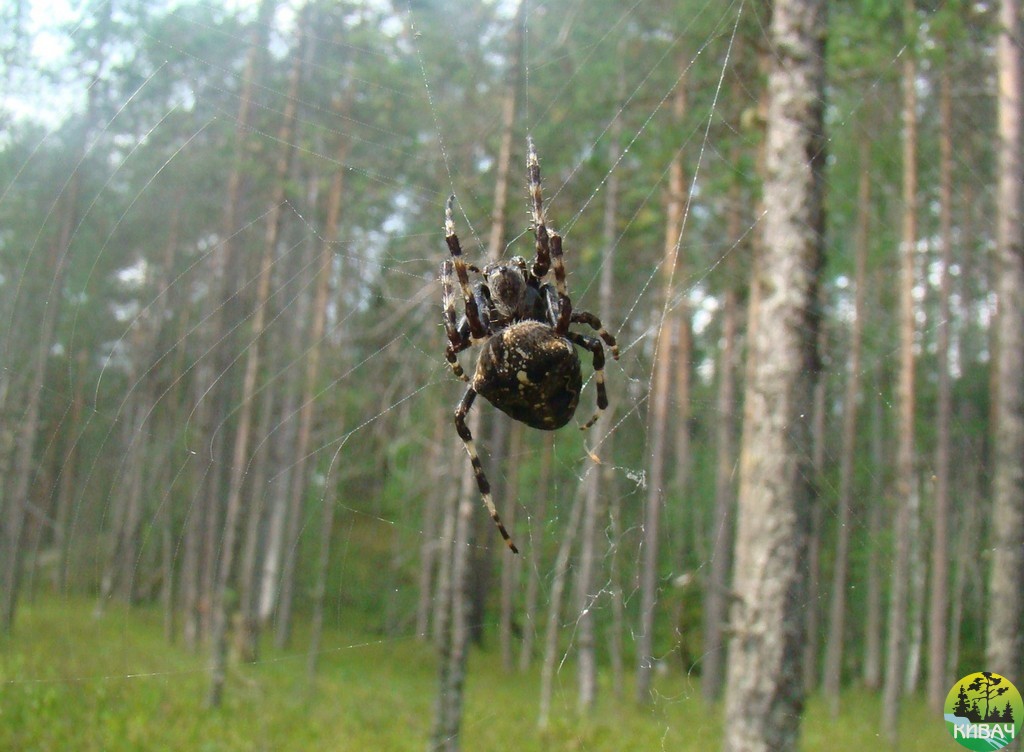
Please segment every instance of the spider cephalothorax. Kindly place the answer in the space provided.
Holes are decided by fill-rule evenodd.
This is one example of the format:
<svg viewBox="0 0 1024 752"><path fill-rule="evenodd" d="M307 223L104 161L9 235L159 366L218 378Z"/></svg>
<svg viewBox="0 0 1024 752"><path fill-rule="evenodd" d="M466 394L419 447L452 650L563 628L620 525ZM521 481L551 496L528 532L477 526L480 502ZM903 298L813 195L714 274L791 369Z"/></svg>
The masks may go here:
<svg viewBox="0 0 1024 752"><path fill-rule="evenodd" d="M538 429L555 430L567 424L575 412L582 386L581 366L575 345L592 352L597 396L597 411L580 429L591 427L608 404L603 371L605 357L602 339L617 359L618 351L614 337L606 331L597 316L585 311L574 311L567 290L560 234L547 228L544 216L539 164L532 140L528 140L528 170L536 253L532 265L516 255L506 263L493 263L481 268L465 263L453 219L454 195L447 201L445 219L446 243L452 256L441 265L444 323L448 340L445 356L455 375L470 384L454 415L457 432L465 443L483 500L511 551L518 552L495 509L488 484L465 419L478 393L515 420ZM472 379L468 378L457 360L457 353L476 345L482 347ZM572 323L582 323L596 330L600 339L569 330ZM456 322L455 283L461 289L465 316ZM544 280L553 271L554 284Z"/></svg>

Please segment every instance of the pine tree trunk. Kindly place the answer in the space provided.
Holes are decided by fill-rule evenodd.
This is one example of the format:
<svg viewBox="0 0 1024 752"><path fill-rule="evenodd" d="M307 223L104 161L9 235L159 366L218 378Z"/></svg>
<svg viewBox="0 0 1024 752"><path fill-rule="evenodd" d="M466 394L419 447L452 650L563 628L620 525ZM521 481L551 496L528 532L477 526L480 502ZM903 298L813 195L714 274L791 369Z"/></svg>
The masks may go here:
<svg viewBox="0 0 1024 752"><path fill-rule="evenodd" d="M701 674L702 695L707 702L716 701L721 695L725 662L724 628L728 602L729 578L732 556L735 492L736 388L737 329L739 314L738 292L735 283L730 283L724 294L720 356L717 367L718 383L716 399L716 456L713 522L710 537L712 541L711 559L705 584L704 607L704 652ZM731 186L726 236L735 243L740 238L742 221L739 184L738 180ZM736 249L729 254L727 277L731 280L737 277Z"/></svg>
<svg viewBox="0 0 1024 752"><path fill-rule="evenodd" d="M924 611L924 603L926 591L926 578L923 545L921 498L919 494L915 494L911 497L914 503L910 511L910 542L911 546L910 567L910 595L908 605L908 628L907 651L904 684L904 695L915 694L919 688L923 647Z"/></svg>
<svg viewBox="0 0 1024 752"><path fill-rule="evenodd" d="M952 102L950 74L947 65L940 74L940 120L939 129L940 151L940 216L941 272L936 360L938 376L937 412L936 416L937 432L935 462L935 493L934 508L931 515L933 524L931 549L927 697L933 712L940 713L951 682L947 672L949 589L949 543L950 509L949 475L951 403L951 381L949 357L950 340L952 240Z"/></svg>
<svg viewBox="0 0 1024 752"><path fill-rule="evenodd" d="M815 503L811 509L807 569L808 573L804 655L803 676L805 692L809 694L814 691L817 680L819 644L820 602L822 598L820 591L821 547L823 512L821 503ZM825 485L824 472L826 417L826 391L824 379L819 379L814 389L812 404L812 462L815 499L820 499ZM819 352L824 353L825 339L823 328L819 333Z"/></svg>
<svg viewBox="0 0 1024 752"><path fill-rule="evenodd" d="M308 481L308 458L314 414L314 401L319 375L328 304L328 296L335 245L339 236L344 184L344 169L334 169L327 201L327 215L324 227L313 300L303 387L299 410L297 435L295 440L286 513L284 547L281 553L282 560L275 638L275 646L281 650L290 641L295 572L301 526L299 521ZM345 164L350 146L350 139L339 133L335 151L336 165ZM335 98L333 110L339 118L344 117L349 109L351 93L345 93Z"/></svg>
<svg viewBox="0 0 1024 752"><path fill-rule="evenodd" d="M521 673L527 671L533 659L533 648L537 635L537 605L540 587L540 561L537 546L531 546L528 554L529 558L527 583L525 589L523 612L523 638L520 650L518 668ZM552 432L545 433L537 484L538 506L535 513L538 520L544 521L546 517L550 492L554 437Z"/></svg>
<svg viewBox="0 0 1024 752"><path fill-rule="evenodd" d="M440 659L439 682L430 750L456 752L460 747L460 732L466 659L470 634L470 577L476 578L476 608L482 612L483 598L481 584L486 584L489 559L470 571L476 491L472 472L466 465L457 509L451 549L444 554L450 558L450 574L438 582L447 588L441 596L442 606L437 616ZM500 257L506 231L506 207L519 82L522 74L522 55L526 8L524 2L519 5L512 29L510 46L511 50L506 91L502 103L503 122L501 146L499 150L491 229L488 246L489 259L496 262ZM500 418L491 437L495 440L491 459L502 456L508 425ZM475 436L481 436L482 414L479 407L468 416L469 430ZM490 556L490 546L484 546L481 555ZM482 618L473 622L482 625Z"/></svg>
<svg viewBox="0 0 1024 752"><path fill-rule="evenodd" d="M313 608L311 622L310 641L307 660L307 679L311 684L315 677L321 648L325 604L335 510L337 499L337 471L338 463L334 463L327 475L322 500L319 548L316 572L316 580L313 592Z"/></svg>
<svg viewBox="0 0 1024 752"><path fill-rule="evenodd" d="M908 650L907 638L909 629L908 602L910 597L912 513L917 504L915 441L915 316L913 290L916 280L915 266L917 235L917 171L916 164L917 142L917 68L913 53L908 50L904 56L902 78L903 100L903 169L902 206L903 216L900 254L899 305L900 356L897 388L898 434L895 481L896 515L893 527L895 551L891 573L890 607L883 693L882 734L894 745L898 738L898 723ZM904 28L912 38L916 25L913 0L904 0Z"/></svg>
<svg viewBox="0 0 1024 752"><path fill-rule="evenodd" d="M579 488L575 495L566 527L563 533L555 562L546 623L544 650L541 673L541 681L537 727L542 730L547 729L550 719L550 711L554 677L557 660L558 644L562 606L572 548L579 531L584 505L584 495Z"/></svg>
<svg viewBox="0 0 1024 752"><path fill-rule="evenodd" d="M866 265L870 219L870 164L869 143L866 137L861 140L857 206L858 210L855 243L854 314L850 336L848 368L844 399L840 456L840 470L835 557L832 579L828 637L823 678L823 692L828 701L833 719L838 716L845 636L846 597L848 573L856 449L858 404L860 397L860 385L862 342L865 308Z"/></svg>
<svg viewBox="0 0 1024 752"><path fill-rule="evenodd" d="M81 178L78 168L85 154L84 135L75 169L69 179L59 207L60 222L58 236L50 247L46 269L50 280L48 296L43 305L30 366L31 373L20 424L17 429L12 470L13 480L2 507L3 523L0 527L0 636L9 634L13 628L23 566L22 551L29 504L29 496L34 467L34 454L39 426L39 413L47 375L49 354L53 343L64 291L63 286L74 229L78 218ZM90 96L84 132L93 119L94 97ZM109 21L109 5L105 17Z"/></svg>
<svg viewBox="0 0 1024 752"><path fill-rule="evenodd" d="M501 559L501 583L499 625L499 638L503 669L510 673L514 667L514 648L515 596L518 589L521 556L512 557L506 556ZM522 424L517 422L510 426L510 444L507 456L511 459L507 480L504 485L503 498L508 500L505 522L508 529L514 534L519 495L519 479L518 464L521 454L524 429Z"/></svg>
<svg viewBox="0 0 1024 752"><path fill-rule="evenodd" d="M223 530L223 537L211 601L212 620L211 641L211 684L207 700L210 707L218 707L222 700L227 658L227 633L232 607L225 602L226 592L234 577L238 529L242 513L244 482L249 466L254 403L266 322L273 263L281 230L288 174L295 149L293 137L297 115L298 96L304 58L304 39L308 13L303 13L299 19L296 44L289 76L289 84L277 140L280 147L276 160L272 194L266 219L266 229L256 284L256 293L252 318L252 338L246 349L246 357L229 478Z"/></svg>
<svg viewBox="0 0 1024 752"><path fill-rule="evenodd" d="M54 571L54 590L59 593L67 588L71 536L73 521L72 511L77 497L76 483L80 433L83 429L82 415L85 402L85 373L88 357L88 351L84 349L78 352L71 376L74 385L69 420L70 430L66 432L66 449L62 462L55 519L54 546L58 554L58 561Z"/></svg>
<svg viewBox="0 0 1024 752"><path fill-rule="evenodd" d="M576 586L578 597L577 608L578 706L580 713L589 713L597 698L597 649L595 589L600 556L599 547L601 525L606 516L609 490L604 484L607 480L602 464L588 467L585 473L585 505ZM619 195L619 171L614 168L620 158L623 117L616 117L609 129L608 163L612 168L606 184L606 196L603 216L599 316L607 326L612 314L614 265L614 255L617 239L616 221ZM615 406L613 402L600 421L590 429L587 444L594 453L601 453L603 463L611 462L612 443ZM617 93L620 102L625 97L624 67L619 65Z"/></svg>
<svg viewBox="0 0 1024 752"><path fill-rule="evenodd" d="M234 138L234 150L221 213L219 244L210 257L212 288L219 292L208 297L204 336L207 349L197 367L195 416L204 460L196 468L197 475L196 510L201 516L201 545L197 550L197 582L194 601L188 605L195 613L186 616L186 639L193 640L201 633L208 635L214 627L214 612L223 528L224 503L230 469L226 428L231 402L231 372L239 344L231 333L241 326L242 316L238 282L243 264L239 263L236 238L239 208L242 199L246 159L251 137L249 130L266 52L266 37L276 0L262 0L250 32L241 86Z"/></svg>
<svg viewBox="0 0 1024 752"><path fill-rule="evenodd" d="M995 397L996 415L994 438L993 499L986 658L987 669L1007 676L1018 685L1024 681L1024 463L1024 383L1020 377L1024 370L1024 229L1022 225L1022 194L1024 183L1024 162L1021 129L1022 111L1021 10L1018 0L1002 0L996 53L998 85L997 208L996 233L998 317L996 322L998 342L994 367L998 384Z"/></svg>
<svg viewBox="0 0 1024 752"><path fill-rule="evenodd" d="M872 391L875 395L872 404L871 439L871 466L877 470L872 474L870 498L874 500L868 511L868 535L866 601L864 632L863 683L866 688L873 691L882 688L882 575L879 561L885 508L883 492L882 469L886 467L883 436L882 397L879 387L880 378L876 376Z"/></svg>
<svg viewBox="0 0 1024 752"><path fill-rule="evenodd" d="M438 408L431 440L431 449L428 462L430 486L423 515L423 526L418 578L418 596L416 614L416 636L423 641L429 635L431 607L435 590L439 556L441 552L443 513L447 493L445 482L451 471L442 455L447 447L445 439L449 429L448 410Z"/></svg>
<svg viewBox="0 0 1024 752"><path fill-rule="evenodd" d="M649 397L647 450L649 466L642 533L640 571L640 615L637 630L635 695L638 703L649 702L653 668L653 633L657 598L659 541L661 508L664 501L665 475L664 469L667 449L667 428L676 326L680 325L678 315L671 308L672 285L677 271L686 200L683 166L683 151L681 147L675 153L669 168L662 272L663 287L660 299L661 311L655 311L654 319L659 325L654 347L655 357ZM686 106L686 81L684 77L677 82L673 103L673 121L680 130Z"/></svg>
<svg viewBox="0 0 1024 752"><path fill-rule="evenodd" d="M725 752L763 752L796 749L804 700L802 665L805 622L808 521L813 497L810 402L818 375L818 293L822 263L824 137L823 130L824 65L824 3L807 0L777 0L773 8L769 39L774 53L769 74L764 197L764 244L754 277L750 321L733 588L737 596L732 611L726 694L724 748Z"/></svg>
<svg viewBox="0 0 1024 752"><path fill-rule="evenodd" d="M438 595L440 607L435 620L438 632L439 658L439 675L434 717L429 750L441 752L457 752L460 748L460 733L466 664L469 642L469 603L467 595L469 556L473 541L473 519L476 506L477 489L472 470L467 464L463 470L459 496L453 514L450 546L444 553L449 558L448 573L439 583L443 589ZM479 436L481 412L477 410L471 413L467 421L470 432Z"/></svg>

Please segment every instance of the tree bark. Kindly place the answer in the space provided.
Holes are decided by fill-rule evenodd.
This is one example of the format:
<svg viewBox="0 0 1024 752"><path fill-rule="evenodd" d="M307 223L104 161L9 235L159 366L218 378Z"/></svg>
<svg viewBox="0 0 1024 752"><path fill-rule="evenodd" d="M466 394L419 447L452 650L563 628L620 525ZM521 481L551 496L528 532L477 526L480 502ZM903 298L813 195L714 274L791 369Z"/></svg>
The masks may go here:
<svg viewBox="0 0 1024 752"><path fill-rule="evenodd" d="M936 362L938 373L938 386L936 415L937 433L935 456L935 499L932 513L931 576L929 604L927 697L933 712L940 713L951 682L947 670L949 590L949 539L950 505L949 480L951 406L951 381L949 357L953 250L952 245L952 169L953 165L952 136L952 101L950 73L947 65L940 74L940 184L939 188L940 212L941 271Z"/></svg>
<svg viewBox="0 0 1024 752"><path fill-rule="evenodd" d="M297 104L304 57L305 32L308 12L300 14L285 104L277 140L280 147L274 170L274 190L270 200L262 253L260 260L252 320L252 338L246 349L246 357L229 478L220 555L211 600L212 619L211 642L211 683L207 700L210 707L219 707L222 700L227 658L227 631L229 624L229 610L235 609L225 601L227 590L233 579L238 524L242 514L243 486L249 466L252 422L257 379L267 318L272 267L281 230L287 178L295 150L293 137L297 115Z"/></svg>
<svg viewBox="0 0 1024 752"><path fill-rule="evenodd" d="M753 282L756 305L751 307L740 478L734 590L726 695L724 750L728 752L761 752L797 749L804 697L802 667L806 600L807 528L813 496L810 413L810 400L818 374L819 289L822 260L824 137L824 3L807 0L778 0L774 6L769 34L774 53L769 74L766 143L764 245Z"/></svg>
<svg viewBox="0 0 1024 752"><path fill-rule="evenodd" d="M307 660L307 679L311 684L315 677L321 648L326 594L336 502L338 481L336 472L331 472L337 467L337 463L332 463L332 467L327 474L322 500L319 547L316 571L316 580L313 592L313 608L311 622L310 641Z"/></svg>
<svg viewBox="0 0 1024 752"><path fill-rule="evenodd" d="M600 557L599 545L601 525L606 516L609 496L603 464L589 465L585 472L585 505L576 586L578 597L577 610L578 708L582 715L591 711L597 698L597 653L596 600L598 595L594 593ZM599 317L607 325L611 317L613 300L614 255L617 239L617 218L620 182L618 170L614 169L621 155L622 119L621 115L614 119L609 129L608 163L612 168L607 180L602 230L601 271L599 285ZM615 404L611 403L600 421L590 429L587 443L595 454L600 450L603 463L611 461ZM621 102L625 95L624 67L620 64L617 79L617 97Z"/></svg>
<svg viewBox="0 0 1024 752"><path fill-rule="evenodd" d="M731 569L735 498L736 384L737 330L739 314L739 295L734 282L730 282L724 295L720 356L717 368L718 382L716 401L716 457L713 523L710 535L712 542L711 559L705 584L704 607L704 654L701 675L702 695L707 702L716 701L721 695L725 662L724 624L728 605L729 575ZM739 182L735 181L731 187L727 224L727 239L736 243L741 235L742 214ZM737 278L736 249L729 253L728 280Z"/></svg>
<svg viewBox="0 0 1024 752"><path fill-rule="evenodd" d="M460 732L466 659L470 628L470 606L468 589L471 575L486 580L479 566L469 572L472 550L475 486L472 472L466 466L456 515L454 535L450 552L450 577L443 581L448 587L442 598L444 604L439 617L438 635L440 648L439 684L430 749L456 752L460 747ZM520 78L522 74L522 51L524 42L525 2L520 2L511 33L511 53L508 71L508 82L502 104L503 117L502 140L499 150L491 228L488 246L489 260L499 260L506 230L506 209L512 144ZM469 430L475 436L481 436L482 414L479 407L469 416ZM493 438L499 439L495 444L504 444L507 423L497 423ZM490 546L481 554L489 556ZM497 450L490 456L501 455L502 451Z"/></svg>
<svg viewBox="0 0 1024 752"><path fill-rule="evenodd" d="M997 206L996 233L998 317L996 325L998 344L994 366L998 383L995 398L997 420L994 435L993 501L988 620L986 636L986 666L992 671L1004 674L1018 684L1024 680L1024 463L1024 383L1020 377L1024 370L1024 229L1022 225L1022 195L1024 180L1021 127L1022 109L1021 10L1018 0L1002 0L996 53L998 86Z"/></svg>
<svg viewBox="0 0 1024 752"><path fill-rule="evenodd" d="M499 627L499 637L503 668L507 673L514 669L515 596L518 588L521 557L506 557L501 560L501 581ZM504 487L503 498L508 500L505 522L508 529L514 534L519 495L519 469L518 464L521 454L524 429L522 423L515 423L510 426L510 444L507 455L510 459L508 476Z"/></svg>
<svg viewBox="0 0 1024 752"><path fill-rule="evenodd" d="M890 607L882 707L882 735L894 745L898 739L898 723L907 657L908 601L910 594L912 513L917 504L917 492L915 458L915 313L913 290L916 280L915 266L917 237L917 101L916 90L917 68L914 54L909 49L904 55L902 78L903 100L903 143L902 228L900 253L899 306L900 357L897 390L898 421L895 483L896 517L893 525L895 552L891 574ZM914 0L905 0L903 9L905 34L912 39L916 28Z"/></svg>
<svg viewBox="0 0 1024 752"><path fill-rule="evenodd" d="M531 546L528 555L530 559L527 569L528 574L524 597L523 614L523 638L520 649L518 668L521 673L527 671L533 659L533 648L537 635L537 604L540 586L540 560L536 546ZM546 520L548 501L550 496L551 472L553 457L554 433L545 432L537 485L539 503L536 512L536 518L542 521Z"/></svg>
<svg viewBox="0 0 1024 752"><path fill-rule="evenodd" d="M812 505L808 545L807 570L808 576L803 672L805 692L809 694L814 691L817 680L819 644L820 603L821 554L823 518L824 514L821 503ZM812 402L812 468L815 499L820 499L825 484L824 473L826 418L826 381L822 378L815 384ZM819 332L819 351L823 356L826 340L823 327Z"/></svg>
<svg viewBox="0 0 1024 752"><path fill-rule="evenodd" d="M864 628L863 685L870 690L878 690L882 683L882 578L879 556L885 511L882 473L877 471L872 474L870 498L875 500L868 510L867 590ZM886 467L883 435L882 398L879 386L881 379L876 375L873 391L871 430L871 467L879 469Z"/></svg>
<svg viewBox="0 0 1024 752"><path fill-rule="evenodd" d="M835 557L832 579L829 615L829 631L823 676L823 693L828 701L832 718L838 717L845 634L846 599L855 468L858 406L861 388L860 381L865 304L866 268L870 222L870 143L864 135L860 144L856 231L854 243L855 260L854 285L854 317L851 328L847 377L845 389L840 456L840 470Z"/></svg>
<svg viewBox="0 0 1024 752"><path fill-rule="evenodd" d="M23 567L22 554L31 483L34 471L34 456L40 419L39 414L47 375L49 354L53 344L64 294L64 280L68 265L71 244L79 215L79 196L81 189L81 167L87 152L86 139L94 126L99 86L90 86L86 112L79 142L74 149L75 166L58 200L59 225L56 237L50 246L45 268L50 281L47 294L38 317L38 329L29 367L30 371L20 425L13 433L17 434L12 468L13 483L1 492L10 491L0 510L4 521L0 528L0 636L9 634L13 628ZM102 68L105 43L112 12L111 6L106 4L97 23L103 32L101 42L96 46L94 84ZM3 402L8 398L8 389L3 387Z"/></svg>
<svg viewBox="0 0 1024 752"><path fill-rule="evenodd" d="M339 236L344 184L345 170L339 167L334 170L327 200L327 214L317 269L302 393L299 410L297 434L295 441L286 512L284 548L281 553L282 561L275 638L275 647L285 648L290 640L295 571L301 527L299 520L308 481L308 458L313 424L315 395L319 376L327 314L329 285L331 279L335 245ZM337 165L344 165L352 142L344 134L339 134L335 149L335 161ZM332 109L339 118L344 117L350 105L351 92L337 94Z"/></svg>
<svg viewBox="0 0 1024 752"><path fill-rule="evenodd" d="M449 427L447 417L448 411L439 408L435 419L428 464L428 471L431 482L423 515L418 582L418 596L416 614L416 636L422 640L427 639L430 629L431 605L435 594L438 564L442 541L443 510L448 492L444 481L451 476L452 470L444 458L444 453L447 448L446 438Z"/></svg>
<svg viewBox="0 0 1024 752"><path fill-rule="evenodd" d="M541 673L541 683L537 726L542 730L547 728L549 723L552 691L558 648L558 637L563 599L572 547L579 531L584 504L583 494L579 489L574 498L566 528L563 533L555 562L546 623L544 651Z"/></svg>
<svg viewBox="0 0 1024 752"><path fill-rule="evenodd" d="M468 603L467 593L469 556L472 545L473 520L477 493L473 472L468 465L464 466L459 496L455 509L450 547L444 552L449 559L448 570L451 574L441 581L445 589L437 595L441 605L436 618L439 650L439 676L432 733L428 751L457 752L460 748L460 734L467 653L469 644ZM468 424L471 433L478 435L481 414L478 409L470 414Z"/></svg>
<svg viewBox="0 0 1024 752"><path fill-rule="evenodd" d="M683 171L683 148L678 147L669 166L662 273L661 313L655 312L655 320L659 325L655 340L653 373L649 395L647 451L649 466L642 533L640 571L640 615L637 630L635 695L638 703L649 702L654 661L653 638L658 579L658 561L661 508L664 502L666 440L676 326L680 325L678 313L672 309L672 287L677 268L686 205L685 182ZM677 82L673 103L673 121L678 131L681 127L686 105L686 80L682 78Z"/></svg>

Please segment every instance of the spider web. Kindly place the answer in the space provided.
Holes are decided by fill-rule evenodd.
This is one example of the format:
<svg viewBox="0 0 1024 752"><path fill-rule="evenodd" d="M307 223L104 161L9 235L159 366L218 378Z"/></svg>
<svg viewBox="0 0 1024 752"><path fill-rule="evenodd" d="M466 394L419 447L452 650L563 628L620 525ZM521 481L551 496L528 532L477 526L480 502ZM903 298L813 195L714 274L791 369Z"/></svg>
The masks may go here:
<svg viewBox="0 0 1024 752"><path fill-rule="evenodd" d="M204 398L241 373L255 347L265 359L253 403L293 390L314 346L330 352L309 399L334 422L317 422L306 453L277 463L260 481L271 489L307 463L313 480L299 524L303 586L310 590L322 506L333 502L335 511L326 627L339 633L319 651L332 667L369 645L402 646L418 637L414 621L418 552L440 531L427 528L421 509L428 494L456 485L467 459L447 419L441 435L433 427L440 408L447 417L461 389L444 364L437 269L445 254L440 229L446 195L457 194L459 232L470 260L483 258L493 186L502 46L493 40L516 23L513 3L482 5L464 18L442 18L430 3L370 3L351 14L379 14L386 54L363 41L310 34L310 86L344 78L354 99L348 112L306 87L299 93L296 132L282 140L274 126L289 95L283 75L267 75L257 90L256 116L243 135L271 163L273 151L289 144L310 178L272 207L255 191L224 231L236 246L258 247L270 213L281 212L282 231L270 268L275 283L266 301L266 342L251 335L254 308L230 322L231 307L249 305L259 291L251 261L222 307L203 306L219 279L208 276L219 247L217 208L190 205L188 181L214 138L235 128L241 74L199 39L245 51L249 35L217 12L180 14L181 28L150 26L109 42L101 76L132 80L117 68L138 44L157 61L96 114L76 162L56 164L49 151L74 139L66 125L88 106L82 79L46 76L70 54L62 40L95 32L90 16L105 7L64 10L71 27L58 33L32 4L30 63L12 67L10 113L43 126L31 134L9 129L0 211L12 217L39 195L51 196L47 212L26 212L29 237L1 278L5 398L29 391L28 355L32 344L26 301L63 299L46 381L33 487L57 488L64 478L78 489L68 535L72 545L94 538L101 552L117 544L109 534L142 452L162 454L164 490L144 511L134 572L150 572L168 509L192 509L202 495L181 490L197 462L209 462L212 474L229 470L214 444L237 427L239 404L205 417L199 401L184 403L169 435L157 420L180 385L208 377ZM747 272L744 255L763 217L747 211L735 237L723 237L721 207L712 203L722 174L756 183L756 167L725 152L728 139L744 138L727 98L747 24L767 43L751 2L689 3L681 20L655 0L640 0L601 15L576 2L528 4L523 20L523 81L511 175L506 256L533 254L525 221L524 135L538 142L549 222L563 233L573 306L598 310L602 208L613 176L624 182L610 260L616 270L614 309L601 315L620 343L622 358L605 366L612 412L596 446L567 426L548 448L541 433L525 431L514 454L479 435L482 460L496 489L520 486L515 498L494 497L504 517L515 507L525 564L542 584L534 622L539 648L556 569L555 553L572 522L574 501L592 472L609 467L623 527L611 543L611 522L601 520L598 587L582 599L565 596L551 717L575 718L575 632L583 613L597 613L605 630L618 591L627 612L625 640L632 641L645 535L642 510L651 479L649 399L668 320L687 310L695 342L691 404L694 443L711 443L723 289ZM667 473L663 479L657 667L674 678L657 682L650 723L669 732L714 736L718 721L673 715L699 697L700 651L688 655L685 631L667 623L682 613L711 564L709 471L693 466L682 505ZM173 684L206 669L110 658L100 675L7 670L6 692L49 682L72 684L101 679ZM202 222L212 228L163 277L142 226L171 227L149 201L181 184L179 223ZM82 190L69 241L69 270L37 281L77 168L105 160L104 179ZM309 317L319 245L332 247L332 293L321 341L289 342L288 325ZM687 178L682 222L668 254L636 246L633 237L660 238L671 156L684 152ZM293 441L303 400L281 398L264 433L254 433L245 472L254 475L259 452ZM283 4L267 32L270 66L287 67L299 11ZM862 98L833 105L828 120L834 131L887 106L874 83ZM100 588L107 562L97 555L56 591L71 604ZM348 181L339 237L324 232L323 209L333 172ZM829 278L836 320L848 323L853 313L850 275L842 271ZM621 98L593 90L596 72L629 55ZM176 324L148 360L135 358L137 341L160 316ZM425 118L413 125L360 108L359 98L390 101ZM862 378L895 367L896 351L875 344L862 367ZM452 63L468 46L461 27L481 23L483 60ZM680 86L695 88L682 126L668 128L673 95ZM297 640L290 649L257 659L262 670L307 659ZM546 518L537 518L537 480L546 452L551 463ZM497 661L494 607L476 622L489 646L482 660ZM503 548L490 527L478 526L477 552ZM487 69L490 100L472 87L471 63ZM853 170L857 155L833 141L829 157ZM50 599L44 566L24 588ZM480 108L465 116L453 108L459 89ZM614 582L605 566L614 552L629 577ZM831 362L825 377L835 387L846 375L844 362ZM339 159L330 146L339 133L350 137L349 153ZM464 717L467 726L485 727L496 711ZM883 425L896 412L887 392L880 393ZM830 423L841 413L841 388L827 407ZM591 409L593 380L585 385L580 410ZM901 49L876 81L898 71ZM929 321L920 336L930 344L939 323ZM205 80L177 78L189 63ZM971 315L991 316L992 300L985 300ZM603 154L617 137L621 148L610 162ZM927 286L937 286L936 262L929 262ZM42 108L33 88L61 106ZM756 109L758 91L750 90L745 110ZM222 315L232 324L210 339ZM168 380L168 362L187 352ZM77 623L60 624L73 643ZM104 618L130 620L129 614L111 610ZM670 395L670 413L688 414ZM103 316L90 308L106 296ZM474 409L496 412L480 399Z"/></svg>

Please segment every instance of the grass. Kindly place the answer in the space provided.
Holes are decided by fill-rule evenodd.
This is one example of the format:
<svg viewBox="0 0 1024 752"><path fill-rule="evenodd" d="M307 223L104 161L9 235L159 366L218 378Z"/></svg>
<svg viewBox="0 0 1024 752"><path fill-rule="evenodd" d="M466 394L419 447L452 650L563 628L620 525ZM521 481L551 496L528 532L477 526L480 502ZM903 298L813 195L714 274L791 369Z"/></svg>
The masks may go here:
<svg viewBox="0 0 1024 752"><path fill-rule="evenodd" d="M0 648L0 750L189 750L214 752L237 750L331 750L355 752L425 750L432 719L435 688L435 660L432 648L411 638L388 639L336 630L326 632L318 676L312 687L307 681L305 652L265 652L258 664L234 667L223 707L215 711L203 707L207 681L204 658L163 640L157 611L112 609L96 619L89 601L60 599L22 605L14 637ZM468 750L717 750L721 723L719 711L702 703L696 681L680 675L658 676L656 701L644 708L612 697L608 687L602 685L598 710L586 720L575 716L575 666L568 660L557 674L550 727L542 733L536 729L539 672L504 674L495 651L472 653L466 688L462 748ZM834 752L888 749L878 732L879 700L872 695L852 691L844 697L844 714L833 722L819 699L811 698L803 727L803 749ZM921 701L906 701L899 751L931 752L961 749L947 736L941 719L926 711Z"/></svg>

